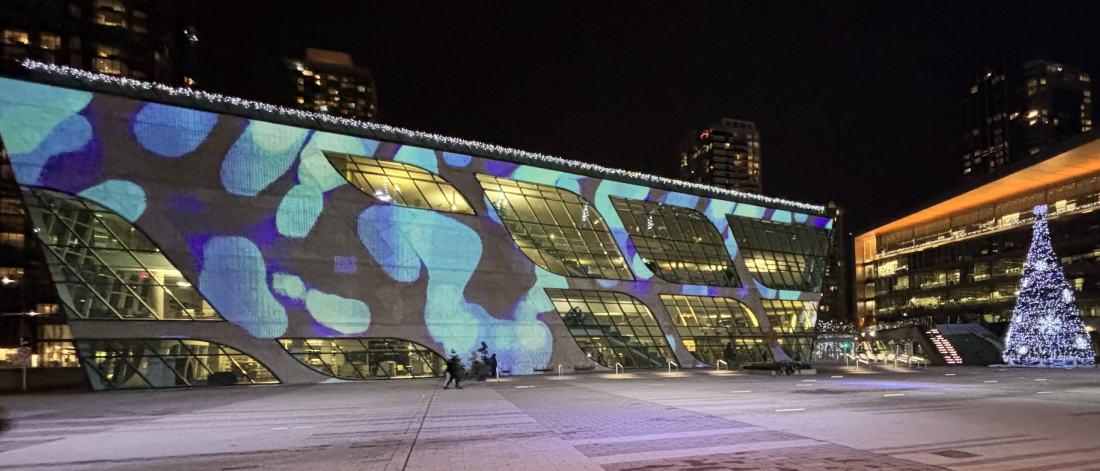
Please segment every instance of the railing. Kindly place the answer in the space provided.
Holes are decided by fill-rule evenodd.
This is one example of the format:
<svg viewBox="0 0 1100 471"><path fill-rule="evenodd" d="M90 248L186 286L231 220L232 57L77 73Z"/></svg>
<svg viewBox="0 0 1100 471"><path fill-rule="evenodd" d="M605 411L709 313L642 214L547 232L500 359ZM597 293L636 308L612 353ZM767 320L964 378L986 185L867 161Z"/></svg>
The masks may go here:
<svg viewBox="0 0 1100 471"><path fill-rule="evenodd" d="M675 366L679 372L680 368L679 365L671 361L669 361L668 364L668 372L671 373L672 367Z"/></svg>
<svg viewBox="0 0 1100 471"><path fill-rule="evenodd" d="M616 364L615 362L615 371L617 375L621 375L625 369L625 368L622 364L617 362Z"/></svg>
<svg viewBox="0 0 1100 471"><path fill-rule="evenodd" d="M728 371L729 370L729 366L727 362L720 359L716 361L716 367L717 371L721 371L721 367L724 363L726 366L726 370Z"/></svg>

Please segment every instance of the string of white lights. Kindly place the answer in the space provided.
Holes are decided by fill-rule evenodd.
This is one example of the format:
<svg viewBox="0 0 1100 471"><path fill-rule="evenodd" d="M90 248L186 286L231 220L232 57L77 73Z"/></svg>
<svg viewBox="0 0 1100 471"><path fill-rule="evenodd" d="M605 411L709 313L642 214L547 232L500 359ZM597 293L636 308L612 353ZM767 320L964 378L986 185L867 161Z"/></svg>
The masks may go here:
<svg viewBox="0 0 1100 471"><path fill-rule="evenodd" d="M464 146L488 153L504 154L512 157L568 167L587 172L602 174L612 177L624 177L692 191L706 191L720 196L787 206L820 213L826 211L824 206L810 204L743 192L697 183L684 181L633 171L624 170L496 145L407 129L279 106L194 89L174 87L162 84L91 72L60 65L50 64L26 59L20 64L30 70L65 76L87 81L111 84L122 87L161 92L175 96L183 96L301 119L322 121L345 126L356 127L375 132L391 133L423 141L449 146Z"/></svg>

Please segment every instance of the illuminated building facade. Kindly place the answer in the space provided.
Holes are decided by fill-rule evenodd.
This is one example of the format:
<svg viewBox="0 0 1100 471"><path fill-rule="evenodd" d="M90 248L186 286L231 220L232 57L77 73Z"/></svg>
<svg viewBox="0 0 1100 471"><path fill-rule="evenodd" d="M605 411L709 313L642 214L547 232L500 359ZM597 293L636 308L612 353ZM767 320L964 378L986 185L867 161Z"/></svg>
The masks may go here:
<svg viewBox="0 0 1100 471"><path fill-rule="evenodd" d="M1032 208L1046 204L1053 249L1060 257L1067 278L1076 291L1077 306L1088 325L1100 325L1100 213L1094 211L1100 204L1100 136L1090 131L1065 141L1045 154L1040 154L1036 163L988 182L972 184L953 197L855 237L857 315L863 325L929 316L937 323L961 321L1007 322L1011 317L1031 237Z"/></svg>
<svg viewBox="0 0 1100 471"><path fill-rule="evenodd" d="M289 58L284 60L289 72L290 84L293 89L290 106L303 110L323 113L365 121L374 121L377 117L377 100L374 79L368 69L355 66L350 55L346 53L309 48L305 50L305 58Z"/></svg>
<svg viewBox="0 0 1100 471"><path fill-rule="evenodd" d="M190 87L194 82L194 63L199 37L189 18L195 10L192 0L179 0L151 2L138 0L81 0L62 2L51 1L11 0L0 11L0 30L4 61L17 61L29 58L33 60L101 73Z"/></svg>
<svg viewBox="0 0 1100 471"><path fill-rule="evenodd" d="M680 160L680 177L685 180L749 193L762 194L762 182L760 170L760 137L753 122L724 118L701 131L693 132L682 142Z"/></svg>
<svg viewBox="0 0 1100 471"><path fill-rule="evenodd" d="M335 378L354 380L440 376L445 355L466 359L484 343L507 373L530 374L563 366L568 371L625 368L702 367L720 360L743 363L772 361L763 338L773 332L791 356L809 357L833 217L825 207L755 195L337 117L91 75L29 63L32 81L0 78L0 128L79 357L97 389L195 386L213 384L313 383Z"/></svg>

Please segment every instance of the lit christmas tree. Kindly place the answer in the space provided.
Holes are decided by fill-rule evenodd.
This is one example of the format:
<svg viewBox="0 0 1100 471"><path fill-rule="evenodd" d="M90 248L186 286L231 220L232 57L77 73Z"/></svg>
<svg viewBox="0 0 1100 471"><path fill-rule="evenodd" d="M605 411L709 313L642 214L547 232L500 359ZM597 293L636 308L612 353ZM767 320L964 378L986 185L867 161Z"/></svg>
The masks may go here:
<svg viewBox="0 0 1100 471"><path fill-rule="evenodd" d="M1075 303L1074 292L1066 280L1059 261L1051 246L1045 204L1034 207L1035 219L1032 243L1028 253L1008 334L1003 357L1007 364L1018 366L1050 366L1061 367L1094 365L1094 354L1090 339Z"/></svg>

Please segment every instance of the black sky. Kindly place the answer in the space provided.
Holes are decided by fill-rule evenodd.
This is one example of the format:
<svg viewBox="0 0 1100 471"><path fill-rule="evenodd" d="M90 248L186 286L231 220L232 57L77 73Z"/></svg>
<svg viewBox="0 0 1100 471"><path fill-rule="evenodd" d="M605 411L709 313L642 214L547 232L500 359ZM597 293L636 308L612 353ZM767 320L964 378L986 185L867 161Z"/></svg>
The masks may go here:
<svg viewBox="0 0 1100 471"><path fill-rule="evenodd" d="M755 121L761 133L764 185L767 194L818 203L833 201L849 209L851 227L858 229L900 214L961 184L964 73L981 59L1009 47L1027 47L1100 76L1100 2L825 1L693 2L447 2L247 1L199 0L201 88L268 101L285 82L280 57L301 55L306 46L345 51L375 74L383 123L488 142L623 168L671 175L675 171L677 145L686 133L724 116Z"/></svg>

